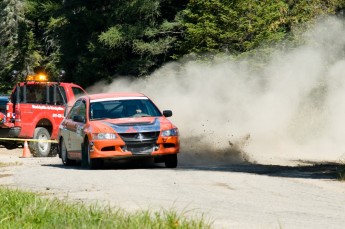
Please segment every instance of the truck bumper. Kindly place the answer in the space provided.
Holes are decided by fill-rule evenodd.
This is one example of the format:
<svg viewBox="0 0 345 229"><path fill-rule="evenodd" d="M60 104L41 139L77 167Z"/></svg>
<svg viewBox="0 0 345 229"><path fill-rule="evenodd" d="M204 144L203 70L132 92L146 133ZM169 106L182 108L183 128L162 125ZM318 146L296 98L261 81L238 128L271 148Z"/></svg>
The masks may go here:
<svg viewBox="0 0 345 229"><path fill-rule="evenodd" d="M14 127L10 128L0 128L0 137L3 138L17 138L19 135L21 131L21 127Z"/></svg>

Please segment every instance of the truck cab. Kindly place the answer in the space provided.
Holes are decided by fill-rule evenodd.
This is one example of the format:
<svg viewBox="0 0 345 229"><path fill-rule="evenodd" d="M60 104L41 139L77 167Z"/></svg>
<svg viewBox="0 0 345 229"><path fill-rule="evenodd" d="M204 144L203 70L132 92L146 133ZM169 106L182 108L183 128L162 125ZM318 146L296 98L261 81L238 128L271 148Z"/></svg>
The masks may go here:
<svg viewBox="0 0 345 229"><path fill-rule="evenodd" d="M71 104L80 96L86 94L85 90L78 85L72 83L58 82L49 82L44 74L38 74L27 77L26 82L17 83L12 92L6 105L6 109L5 114L1 112L5 119L0 125L0 138L8 138L11 140L0 140L0 144L4 145L8 149L13 149L17 147L22 143L23 139L32 139L35 141L29 141L29 146L31 153L35 156L45 157L48 156L55 156L57 152L56 147L50 140L56 140L58 132L59 125L64 117L65 109Z"/></svg>

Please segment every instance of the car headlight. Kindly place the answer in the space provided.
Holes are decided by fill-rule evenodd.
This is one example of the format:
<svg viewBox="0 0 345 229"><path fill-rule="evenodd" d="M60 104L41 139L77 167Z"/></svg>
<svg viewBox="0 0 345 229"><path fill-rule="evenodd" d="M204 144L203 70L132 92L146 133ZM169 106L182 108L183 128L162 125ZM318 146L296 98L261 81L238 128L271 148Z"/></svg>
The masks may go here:
<svg viewBox="0 0 345 229"><path fill-rule="evenodd" d="M165 137L174 136L178 136L179 134L178 129L176 128L172 128L174 129L164 130L162 132L162 136Z"/></svg>
<svg viewBox="0 0 345 229"><path fill-rule="evenodd" d="M118 138L116 136L116 134L112 133L96 133L98 134L93 134L93 139L98 140L105 140L114 139Z"/></svg>

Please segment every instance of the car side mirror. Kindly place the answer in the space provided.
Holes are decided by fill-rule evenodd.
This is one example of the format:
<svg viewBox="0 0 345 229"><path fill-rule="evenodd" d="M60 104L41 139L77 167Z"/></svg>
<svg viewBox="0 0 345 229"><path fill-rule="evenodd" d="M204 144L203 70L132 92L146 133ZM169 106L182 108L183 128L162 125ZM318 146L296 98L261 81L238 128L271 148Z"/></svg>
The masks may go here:
<svg viewBox="0 0 345 229"><path fill-rule="evenodd" d="M172 115L172 111L170 110L164 110L163 113L164 116L167 117L171 117Z"/></svg>
<svg viewBox="0 0 345 229"><path fill-rule="evenodd" d="M73 115L73 121L83 123L85 123L86 119L85 121L85 117L79 115L75 115L74 117Z"/></svg>

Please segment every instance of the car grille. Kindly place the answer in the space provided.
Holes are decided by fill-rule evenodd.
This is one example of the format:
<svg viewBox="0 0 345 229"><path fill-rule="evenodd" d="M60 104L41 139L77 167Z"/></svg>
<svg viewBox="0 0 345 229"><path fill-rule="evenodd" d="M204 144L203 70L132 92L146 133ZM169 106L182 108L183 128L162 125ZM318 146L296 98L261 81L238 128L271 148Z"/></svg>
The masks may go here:
<svg viewBox="0 0 345 229"><path fill-rule="evenodd" d="M121 133L119 134L122 139L126 144L127 150L132 152L133 154L140 155L144 155L151 154L153 150L154 151L157 146L157 144L156 143L160 133L159 131L154 131L156 132L147 132L127 133Z"/></svg>

